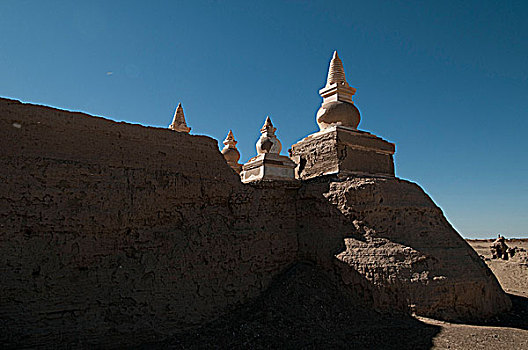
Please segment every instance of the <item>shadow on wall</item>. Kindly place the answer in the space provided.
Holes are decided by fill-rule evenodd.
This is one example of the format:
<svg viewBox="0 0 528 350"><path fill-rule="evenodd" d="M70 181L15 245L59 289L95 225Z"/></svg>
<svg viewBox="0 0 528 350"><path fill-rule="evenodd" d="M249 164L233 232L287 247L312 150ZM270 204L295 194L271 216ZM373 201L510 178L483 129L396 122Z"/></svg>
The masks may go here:
<svg viewBox="0 0 528 350"><path fill-rule="evenodd" d="M297 263L275 278L269 289L251 303L244 305L214 321L197 329L172 336L161 342L142 345L154 349L177 348L193 349L204 348L254 349L287 348L355 348L430 349L433 344L433 338L440 332L440 327L426 324L406 315L398 314L381 314L368 307L355 296L337 287L335 282L326 272L316 265L307 263Z"/></svg>

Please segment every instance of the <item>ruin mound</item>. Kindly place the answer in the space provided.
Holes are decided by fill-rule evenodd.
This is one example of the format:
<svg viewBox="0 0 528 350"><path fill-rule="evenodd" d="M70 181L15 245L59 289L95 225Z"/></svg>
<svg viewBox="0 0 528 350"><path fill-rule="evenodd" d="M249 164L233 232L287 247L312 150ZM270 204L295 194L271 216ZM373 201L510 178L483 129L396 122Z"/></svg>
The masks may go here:
<svg viewBox="0 0 528 350"><path fill-rule="evenodd" d="M311 308L300 325L314 332L316 320L343 339L349 331L339 324L353 322L356 304L340 318L339 311L347 299L332 293L333 287L378 310L409 312L448 319L487 318L508 308L510 302L487 267L444 218L442 212L417 185L392 177L320 177L294 184L275 181L245 185L226 162L213 138L134 125L0 98L0 167L4 170L0 184L0 261L2 265L0 293L0 343L33 347L60 342L67 344L91 344L101 347L137 345L197 327L229 313L263 294L274 278L298 261L312 261L330 278L331 284L316 276L317 283L300 282L282 290L289 297L275 302L283 309L278 323L287 326L291 316L300 311L298 304ZM318 297L328 310L319 315L314 307ZM308 272L286 281L307 281ZM262 305L273 309L273 298ZM294 303L294 298L305 300L310 304ZM339 307L331 306L341 300Z"/></svg>

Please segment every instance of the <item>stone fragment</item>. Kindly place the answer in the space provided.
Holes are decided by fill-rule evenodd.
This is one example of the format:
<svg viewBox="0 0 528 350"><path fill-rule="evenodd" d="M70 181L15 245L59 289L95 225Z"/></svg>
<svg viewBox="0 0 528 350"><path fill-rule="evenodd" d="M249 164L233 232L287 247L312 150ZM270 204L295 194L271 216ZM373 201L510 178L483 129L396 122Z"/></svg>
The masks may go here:
<svg viewBox="0 0 528 350"><path fill-rule="evenodd" d="M169 129L180 132L190 133L191 128L187 126L183 110L181 103L179 103L176 109L172 123L169 125Z"/></svg>
<svg viewBox="0 0 528 350"><path fill-rule="evenodd" d="M490 247L491 252L492 256L492 259L499 259L508 260L510 251L510 248L506 245L504 237L499 235L497 239L494 241ZM514 252L512 256L515 254Z"/></svg>
<svg viewBox="0 0 528 350"><path fill-rule="evenodd" d="M243 165L241 175L242 182L250 182L262 180L295 180L294 172L295 164L288 157L280 155L282 148L281 142L278 139L275 134L276 129L268 116L261 130L261 135L256 144L257 156L252 158Z"/></svg>

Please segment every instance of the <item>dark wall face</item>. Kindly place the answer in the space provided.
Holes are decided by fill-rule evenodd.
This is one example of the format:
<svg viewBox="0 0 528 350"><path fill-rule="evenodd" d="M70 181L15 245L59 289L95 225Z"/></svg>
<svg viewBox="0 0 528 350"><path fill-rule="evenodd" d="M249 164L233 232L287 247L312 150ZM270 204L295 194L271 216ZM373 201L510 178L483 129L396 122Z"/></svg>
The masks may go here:
<svg viewBox="0 0 528 350"><path fill-rule="evenodd" d="M142 344L205 323L260 295L280 272L300 260L318 264L334 284L331 288L339 288L381 310L415 311L421 315L452 319L489 317L508 308L510 303L494 277L442 215L441 211L417 185L391 177L320 177L297 183L268 182L245 186L219 153L217 142L207 137L184 134L168 130L116 122L0 98L0 344L13 347L61 344L106 347Z"/></svg>
<svg viewBox="0 0 528 350"><path fill-rule="evenodd" d="M65 342L102 345L119 344L136 344L208 320L257 295L265 289L274 275L293 262L296 254L295 215L285 210L290 201L282 189L262 192L241 184L238 177L225 162L213 139L123 123L1 99L0 104L0 177L0 257L2 265L0 291L0 332L10 344L52 344L61 339ZM265 219L280 217L279 221Z"/></svg>

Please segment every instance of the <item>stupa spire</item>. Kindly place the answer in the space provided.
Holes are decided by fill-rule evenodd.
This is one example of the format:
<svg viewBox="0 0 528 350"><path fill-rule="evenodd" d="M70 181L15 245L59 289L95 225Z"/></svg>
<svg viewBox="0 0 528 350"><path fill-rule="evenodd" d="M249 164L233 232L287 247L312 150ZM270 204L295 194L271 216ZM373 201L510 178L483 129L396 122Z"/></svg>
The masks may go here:
<svg viewBox="0 0 528 350"><path fill-rule="evenodd" d="M321 107L317 113L316 119L321 131L332 126L341 126L356 129L360 121L360 116L359 112L353 103L352 98L357 89L350 87L346 80L342 61L339 57L337 51L334 51L329 67L326 85L319 92L323 100Z"/></svg>
<svg viewBox="0 0 528 350"><path fill-rule="evenodd" d="M282 144L278 139L275 134L276 129L273 125L269 116L267 116L263 126L260 131L261 135L256 145L257 152L258 154L271 153L279 154L282 149Z"/></svg>
<svg viewBox="0 0 528 350"><path fill-rule="evenodd" d="M235 139L232 130L229 130L228 134L223 142L224 146L225 144L224 150L227 146L227 148L236 148L236 144L238 143Z"/></svg>
<svg viewBox="0 0 528 350"><path fill-rule="evenodd" d="M180 132L190 133L191 128L187 126L186 122L182 105L179 103L174 114L173 120L171 124L169 125L169 129Z"/></svg>
<svg viewBox="0 0 528 350"><path fill-rule="evenodd" d="M267 116L263 126L261 129L261 132L262 134L267 133L270 135L274 135L275 131L277 130L273 125L269 116Z"/></svg>
<svg viewBox="0 0 528 350"><path fill-rule="evenodd" d="M241 164L237 164L240 158L240 154L236 147L237 142L234 137L232 130L229 130L225 140L223 141L224 147L221 151L229 166L238 173L240 173L242 166Z"/></svg>
<svg viewBox="0 0 528 350"><path fill-rule="evenodd" d="M343 64L341 60L338 55L337 51L334 52L332 59L330 63L329 69L327 77L327 86L335 83L348 86L348 84L346 80L345 75Z"/></svg>

